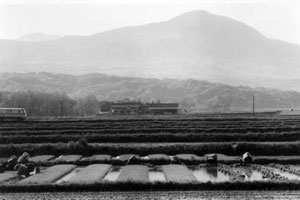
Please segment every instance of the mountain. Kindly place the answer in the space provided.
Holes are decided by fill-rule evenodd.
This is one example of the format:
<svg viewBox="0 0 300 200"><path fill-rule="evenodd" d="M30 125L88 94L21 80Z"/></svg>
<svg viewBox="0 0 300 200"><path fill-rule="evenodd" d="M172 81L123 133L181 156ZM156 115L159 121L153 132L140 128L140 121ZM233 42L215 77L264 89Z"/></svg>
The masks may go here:
<svg viewBox="0 0 300 200"><path fill-rule="evenodd" d="M106 100L113 101L120 100L127 98L134 100L139 99L146 102L160 100L163 102L179 102L181 106L196 107L202 111L224 111L233 110L231 111L244 110L251 111L252 105L252 95L255 95L255 105L258 110L269 110L295 108L300 108L300 93L291 91L284 91L272 89L243 87L244 86L230 86L222 84L217 84L189 79L188 80L168 79L138 78L110 76L97 73L92 74L78 75L54 74L41 72L39 73L5 73L0 75L0 85L1 91L19 92L28 90L52 93L57 92L63 92L72 97L82 98L88 95L94 95L100 100Z"/></svg>
<svg viewBox="0 0 300 200"><path fill-rule="evenodd" d="M48 35L40 33L31 33L33 34L28 34L23 36L19 38L19 40L24 41L34 42L49 41L57 40L57 39L61 38L60 36L56 35Z"/></svg>
<svg viewBox="0 0 300 200"><path fill-rule="evenodd" d="M0 40L0 68L2 72L15 72L46 71L54 73L81 74L98 72L112 75L151 78L160 78L193 79L235 85L246 85L254 87L261 86L300 91L300 46L268 38L245 24L229 18L212 14L201 10L186 13L164 22L153 23L140 26L126 27L103 32L88 36L67 36L51 41L34 42L13 40Z"/></svg>

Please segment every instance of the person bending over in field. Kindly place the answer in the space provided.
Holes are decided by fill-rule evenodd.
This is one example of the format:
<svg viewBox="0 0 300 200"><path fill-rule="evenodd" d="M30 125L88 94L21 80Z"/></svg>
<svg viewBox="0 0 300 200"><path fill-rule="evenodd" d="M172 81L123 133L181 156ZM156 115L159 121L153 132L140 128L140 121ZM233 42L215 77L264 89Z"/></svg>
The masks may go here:
<svg viewBox="0 0 300 200"><path fill-rule="evenodd" d="M18 175L20 176L24 176L27 177L31 175L33 175L37 173L39 173L39 168L37 167L32 163L29 163L25 164L18 164L15 166L15 170L18 171Z"/></svg>
<svg viewBox="0 0 300 200"><path fill-rule="evenodd" d="M28 163L29 161L30 156L29 155L27 152L25 152L19 157L18 162L20 164Z"/></svg>
<svg viewBox="0 0 300 200"><path fill-rule="evenodd" d="M39 167L35 167L35 164L31 162L29 162L29 154L26 152L24 152L19 158L19 159L14 155L12 156L0 166L0 173L2 173L6 171L14 171L12 170L18 171L18 175L27 177L27 176L41 172Z"/></svg>
<svg viewBox="0 0 300 200"><path fill-rule="evenodd" d="M15 165L17 164L17 160L18 160L16 156L14 155L12 156L8 159L8 160L3 163L2 164L0 167L0 173L3 173L5 171L14 170Z"/></svg>

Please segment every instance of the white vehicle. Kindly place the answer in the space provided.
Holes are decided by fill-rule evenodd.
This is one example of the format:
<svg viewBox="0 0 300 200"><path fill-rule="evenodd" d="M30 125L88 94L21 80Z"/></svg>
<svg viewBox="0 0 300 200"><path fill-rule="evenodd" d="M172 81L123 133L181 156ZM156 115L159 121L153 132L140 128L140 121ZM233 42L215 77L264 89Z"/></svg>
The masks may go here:
<svg viewBox="0 0 300 200"><path fill-rule="evenodd" d="M0 108L0 121L22 121L26 119L27 118L27 114L24 108Z"/></svg>

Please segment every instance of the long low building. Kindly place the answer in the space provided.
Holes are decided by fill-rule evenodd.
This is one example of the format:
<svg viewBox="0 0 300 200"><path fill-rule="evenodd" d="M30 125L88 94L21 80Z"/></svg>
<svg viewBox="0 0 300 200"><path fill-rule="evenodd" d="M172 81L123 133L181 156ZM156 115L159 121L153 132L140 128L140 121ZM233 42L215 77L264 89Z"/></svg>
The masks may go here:
<svg viewBox="0 0 300 200"><path fill-rule="evenodd" d="M113 114L125 115L132 114L140 114L141 112L141 108L142 104L138 102L124 102L120 103L115 103L111 104L111 110Z"/></svg>
<svg viewBox="0 0 300 200"><path fill-rule="evenodd" d="M119 102L117 103L113 103L110 105L111 111L113 114L122 115L141 114L177 114L178 112L178 103L148 103L144 104L140 102Z"/></svg>
<svg viewBox="0 0 300 200"><path fill-rule="evenodd" d="M178 112L178 105L179 107L178 103L150 103L152 104L148 104L148 109L151 114L177 114Z"/></svg>

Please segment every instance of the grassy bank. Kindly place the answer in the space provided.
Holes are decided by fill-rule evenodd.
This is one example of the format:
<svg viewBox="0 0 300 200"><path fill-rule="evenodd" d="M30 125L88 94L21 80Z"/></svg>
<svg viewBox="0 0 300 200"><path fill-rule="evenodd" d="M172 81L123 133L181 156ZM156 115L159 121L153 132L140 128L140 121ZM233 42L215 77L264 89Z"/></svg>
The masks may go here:
<svg viewBox="0 0 300 200"><path fill-rule="evenodd" d="M68 192L99 191L151 191L155 190L159 191L176 190L300 190L300 182L291 182L269 181L268 182L264 181L265 182L233 182L213 183L209 182L205 183L171 183L173 182L165 183L161 182L149 183L127 182L105 182L94 184L61 184L29 185L0 185L0 189L1 193L8 192Z"/></svg>
<svg viewBox="0 0 300 200"><path fill-rule="evenodd" d="M246 152L250 152L254 155L261 156L271 156L294 155L299 155L300 149L300 142L246 142L234 143L230 142L210 143L112 143L88 144L78 141L79 142L59 143L24 144L4 144L0 145L0 157L10 156L14 154L19 155L25 151L30 153L32 155L36 155L49 154L58 156L62 154L79 154L85 156L90 156L96 154L108 154L114 156L125 154L137 154L141 156L152 154L165 154L169 155L182 154L190 154L203 155L209 153L225 153L231 156L239 156Z"/></svg>
<svg viewBox="0 0 300 200"><path fill-rule="evenodd" d="M11 143L15 144L30 143L42 143L46 141L49 143L56 143L61 142L66 143L70 141L76 141L83 136L89 142L98 143L96 142L107 143L115 143L138 142L150 142L154 143L167 142L214 142L249 141L271 142L284 141L296 141L300 140L300 136L299 132L285 132L277 133L273 132L255 133L250 132L248 133L201 133L203 132L195 133L190 133L184 132L175 134L166 132L160 133L142 133L120 134L95 133L89 134L64 134L36 135L25 134L21 135L10 135L0 136L0 144L7 144Z"/></svg>

